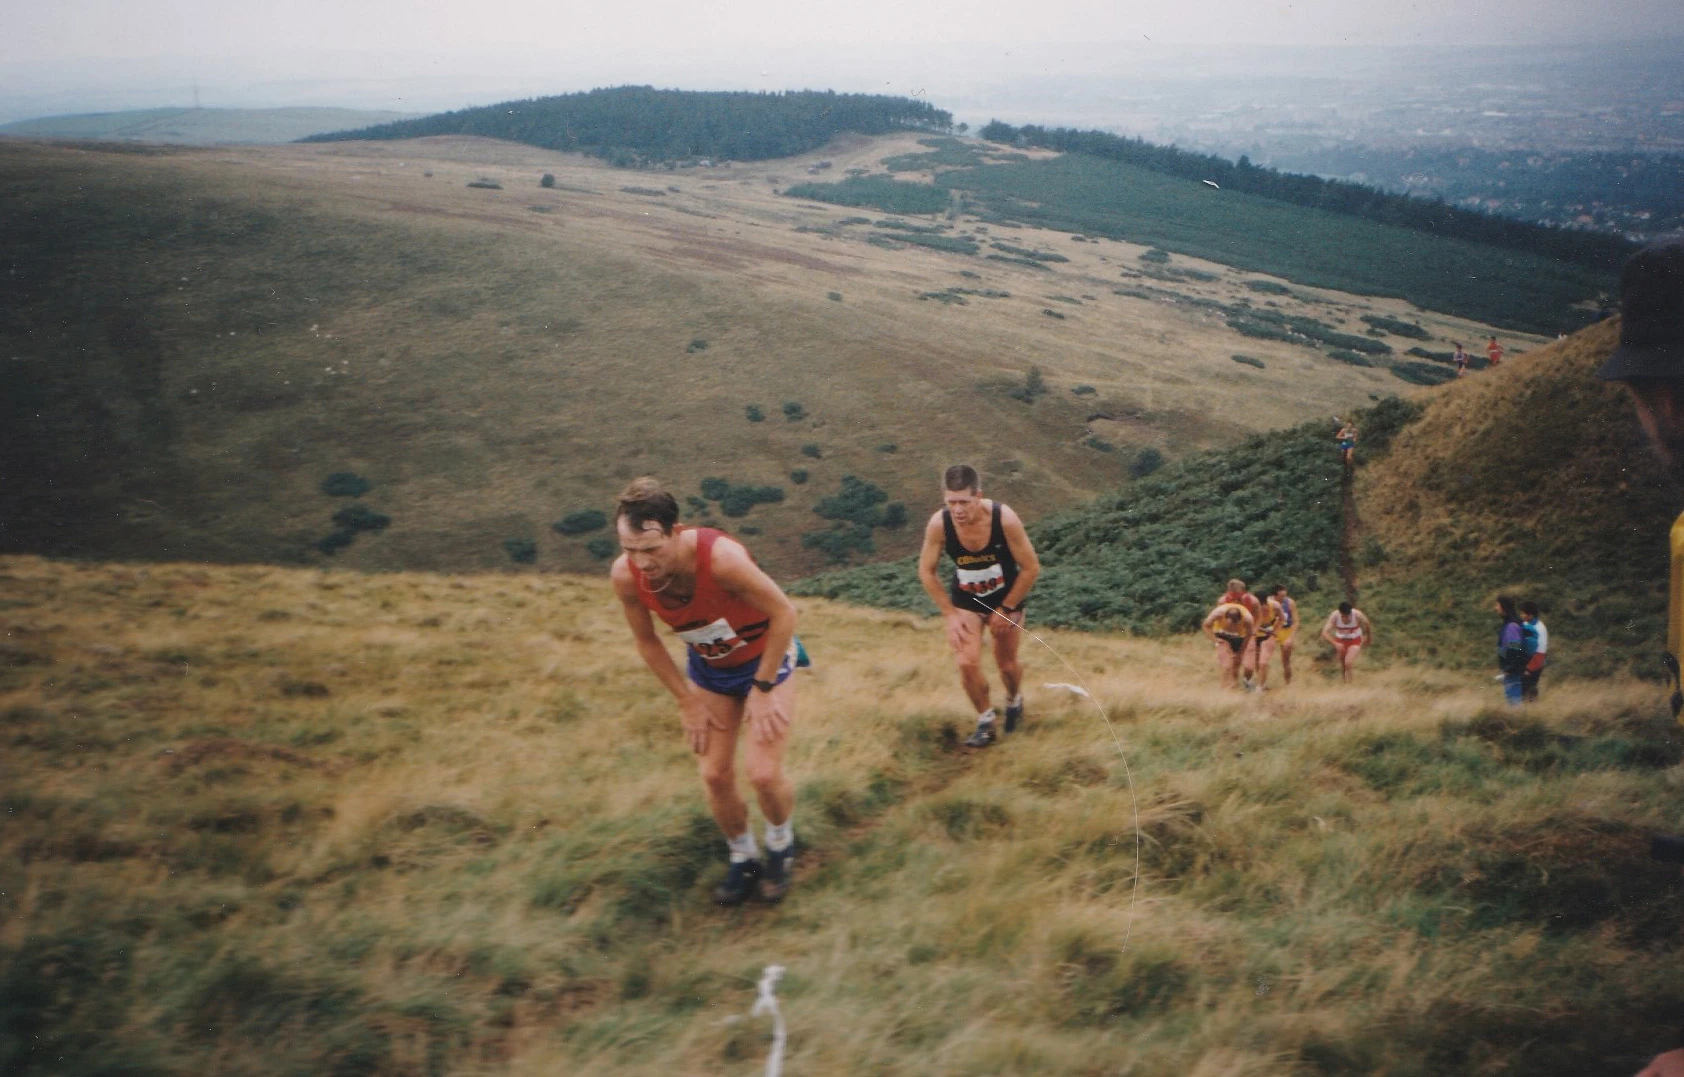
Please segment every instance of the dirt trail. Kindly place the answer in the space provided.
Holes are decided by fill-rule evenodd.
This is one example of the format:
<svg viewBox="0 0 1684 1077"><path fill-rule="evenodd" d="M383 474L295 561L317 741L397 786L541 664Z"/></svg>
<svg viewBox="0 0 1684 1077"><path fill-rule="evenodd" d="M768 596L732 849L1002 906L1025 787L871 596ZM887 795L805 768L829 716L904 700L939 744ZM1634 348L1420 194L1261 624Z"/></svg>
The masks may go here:
<svg viewBox="0 0 1684 1077"><path fill-rule="evenodd" d="M1354 464L1349 458L1343 462L1343 471L1341 479L1341 512L1342 528L1339 552L1339 571L1346 601L1356 604L1357 600L1357 588L1355 566L1355 552L1357 537L1361 528L1354 496Z"/></svg>

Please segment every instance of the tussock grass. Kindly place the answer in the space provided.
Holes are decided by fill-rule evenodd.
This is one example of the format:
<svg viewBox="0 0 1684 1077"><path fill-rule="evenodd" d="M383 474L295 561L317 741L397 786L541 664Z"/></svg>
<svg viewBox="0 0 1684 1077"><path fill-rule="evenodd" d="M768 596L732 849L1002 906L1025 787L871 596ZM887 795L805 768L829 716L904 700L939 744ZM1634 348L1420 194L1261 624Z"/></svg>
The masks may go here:
<svg viewBox="0 0 1684 1077"><path fill-rule="evenodd" d="M745 1015L762 965L784 963L791 1072L834 1074L1626 1073L1668 1039L1683 992L1675 975L1679 880L1644 858L1647 831L1678 828L1678 746L1653 687L1625 679L1549 685L1543 702L1517 717L1482 676L1409 666L1365 669L1352 689L1336 686L1306 641L1298 683L1260 698L1219 693L1207 645L1043 632L1065 662L1029 643L1029 719L1022 733L981 755L956 749L968 719L935 622L802 599L804 637L818 665L804 677L790 766L800 790L798 886L783 907L717 911L705 899L723 861L670 706L634 656L604 580L556 576L365 576L294 569L60 564L15 557L0 561L7 660L1 685L0 997L7 1015L6 1072L614 1074L750 1072L762 1063L770 1030ZM1079 676L1095 694L1127 756L1090 705L1039 685Z"/></svg>

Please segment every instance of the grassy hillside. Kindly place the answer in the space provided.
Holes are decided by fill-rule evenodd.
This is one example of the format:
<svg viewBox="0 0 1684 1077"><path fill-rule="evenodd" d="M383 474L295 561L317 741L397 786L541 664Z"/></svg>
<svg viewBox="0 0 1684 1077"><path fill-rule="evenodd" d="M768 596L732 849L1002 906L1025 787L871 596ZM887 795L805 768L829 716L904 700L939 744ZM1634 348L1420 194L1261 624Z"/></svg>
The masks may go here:
<svg viewBox="0 0 1684 1077"><path fill-rule="evenodd" d="M10 1074L749 1074L763 1069L770 1027L746 1016L761 967L783 963L790 1073L915 1075L1252 1074L1630 1073L1676 1033L1680 900L1675 869L1646 860L1646 833L1684 827L1671 779L1680 750L1653 687L1620 681L1562 687L1520 720L1497 710L1487 681L1398 668L1342 690L1314 670L1265 699L1217 692L1206 646L1053 632L1030 652L1030 718L1023 734L981 755L955 750L967 716L936 624L803 599L803 633L818 665L804 680L791 761L803 851L789 902L722 913L706 901L722 860L670 707L632 653L604 580L373 575L252 567L77 565L5 558L0 628L0 1069ZM1128 766L1097 712L1037 686L1071 677L1074 666L1114 723Z"/></svg>
<svg viewBox="0 0 1684 1077"><path fill-rule="evenodd" d="M1075 154L1058 157L940 168L934 184L964 194L982 215L1062 231L1125 240L1318 287L1370 295L1400 297L1421 308L1447 312L1527 332L1546 333L1580 328L1595 315L1590 305L1613 290L1616 278L1610 270L1374 222L1239 191L1214 189L1197 179L1167 175L1134 165ZM790 192L804 198L847 200L859 192L843 184L807 184ZM929 159L924 166L933 170L954 162Z"/></svg>
<svg viewBox="0 0 1684 1077"><path fill-rule="evenodd" d="M1255 588L1285 582L1299 596L1303 619L1319 621L1343 596L1339 574L1343 521L1340 465L1328 420L1251 438L1236 447L1192 456L1088 504L1027 528L1043 562L1043 575L1034 588L1031 617L1035 624L1149 634L1195 631L1228 579L1238 576ZM795 583L797 593L928 613L935 611L916 579L916 559L835 571ZM1394 398L1356 414L1364 435L1358 463L1383 455L1395 431L1417 414L1409 404Z"/></svg>
<svg viewBox="0 0 1684 1077"><path fill-rule="evenodd" d="M605 506L629 477L655 471L720 522L756 539L765 562L788 576L816 572L830 560L805 538L832 525L815 511L853 475L917 510L934 500L935 475L958 458L976 462L995 491L1035 519L1117 487L1147 448L1171 458L1411 387L1385 366L1353 366L1304 337L1243 337L1227 312L1244 299L1261 316L1312 315L1344 333L1364 332L1363 316L1418 320L1436 351L1484 327L1390 303L1273 284L1184 258L1156 267L1129 244L902 214L859 222L773 193L808 160L671 171L653 188L591 159L472 138L276 147L120 150L0 143L0 227L9 238L0 280L0 352L7 360L8 392L0 396L0 549L81 556L335 563L361 568L592 569L604 533L552 526ZM908 138L842 142L823 151L840 172L921 148ZM749 507L701 498L706 478L785 495ZM877 528L872 544L882 556L911 552L916 529ZM1163 288L1116 293L1120 272L1171 276ZM994 244L1061 255L1058 262L991 260ZM360 478L364 493L334 496L323 485L341 472ZM903 239L961 241L979 254L956 253Z"/></svg>
<svg viewBox="0 0 1684 1077"><path fill-rule="evenodd" d="M412 113L331 108L295 107L271 109L174 108L137 110L44 117L0 125L0 136L109 141L134 141L183 144L243 143L283 143L321 132L411 119Z"/></svg>
<svg viewBox="0 0 1684 1077"><path fill-rule="evenodd" d="M1447 388L1427 405L1421 419L1398 435L1393 453L1361 475L1356 489L1365 547L1362 587L1368 612L1397 635L1402 652L1438 663L1490 665L1494 631L1493 598L1504 591L1539 601L1551 630L1552 660L1564 672L1595 674L1629 665L1654 676L1665 638L1668 527L1684 503L1684 495L1645 447L1626 392L1590 377L1619 340L1616 319Z"/></svg>

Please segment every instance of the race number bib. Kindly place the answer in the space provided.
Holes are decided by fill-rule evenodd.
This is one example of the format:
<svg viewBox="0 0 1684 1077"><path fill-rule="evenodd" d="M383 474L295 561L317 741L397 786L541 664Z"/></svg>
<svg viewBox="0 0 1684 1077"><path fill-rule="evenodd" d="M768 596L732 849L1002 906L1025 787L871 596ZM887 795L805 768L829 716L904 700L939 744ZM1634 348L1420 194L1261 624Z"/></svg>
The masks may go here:
<svg viewBox="0 0 1684 1077"><path fill-rule="evenodd" d="M956 568L958 587L960 591L978 597L989 595L1001 589L1004 585L1004 574L1002 566L994 564L982 569Z"/></svg>
<svg viewBox="0 0 1684 1077"><path fill-rule="evenodd" d="M747 645L725 619L721 617L713 622L699 627L678 632L678 636L704 659L717 659Z"/></svg>

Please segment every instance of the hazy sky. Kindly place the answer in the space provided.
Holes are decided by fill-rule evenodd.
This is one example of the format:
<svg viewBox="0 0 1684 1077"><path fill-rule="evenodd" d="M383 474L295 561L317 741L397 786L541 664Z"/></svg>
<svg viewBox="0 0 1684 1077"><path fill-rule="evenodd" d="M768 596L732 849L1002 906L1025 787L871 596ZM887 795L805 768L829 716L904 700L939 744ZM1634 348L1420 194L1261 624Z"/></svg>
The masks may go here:
<svg viewBox="0 0 1684 1077"><path fill-rule="evenodd" d="M841 4L805 4L788 0L591 0L294 0L288 4L246 0L0 0L0 63L49 63L76 58L242 55L319 50L454 52L514 47L559 52L668 52L700 46L864 45L914 41L989 43L1156 41L1166 43L1427 44L1639 39L1684 33L1684 5L1675 0L1115 0L919 0L856 0Z"/></svg>
<svg viewBox="0 0 1684 1077"><path fill-rule="evenodd" d="M333 104L430 110L632 81L687 88L828 88L909 93L928 81L933 96L967 78L1185 72L1190 63L1215 64L1215 46L1245 51L1244 62L1293 67L1281 45L1398 47L1397 57L1426 57L1446 45L1496 45L1520 51L1546 45L1684 37L1684 2L1673 0L1053 0L856 0L843 4L806 4L793 0L318 0L0 0L0 119L65 111L189 104L195 83L209 105Z"/></svg>

